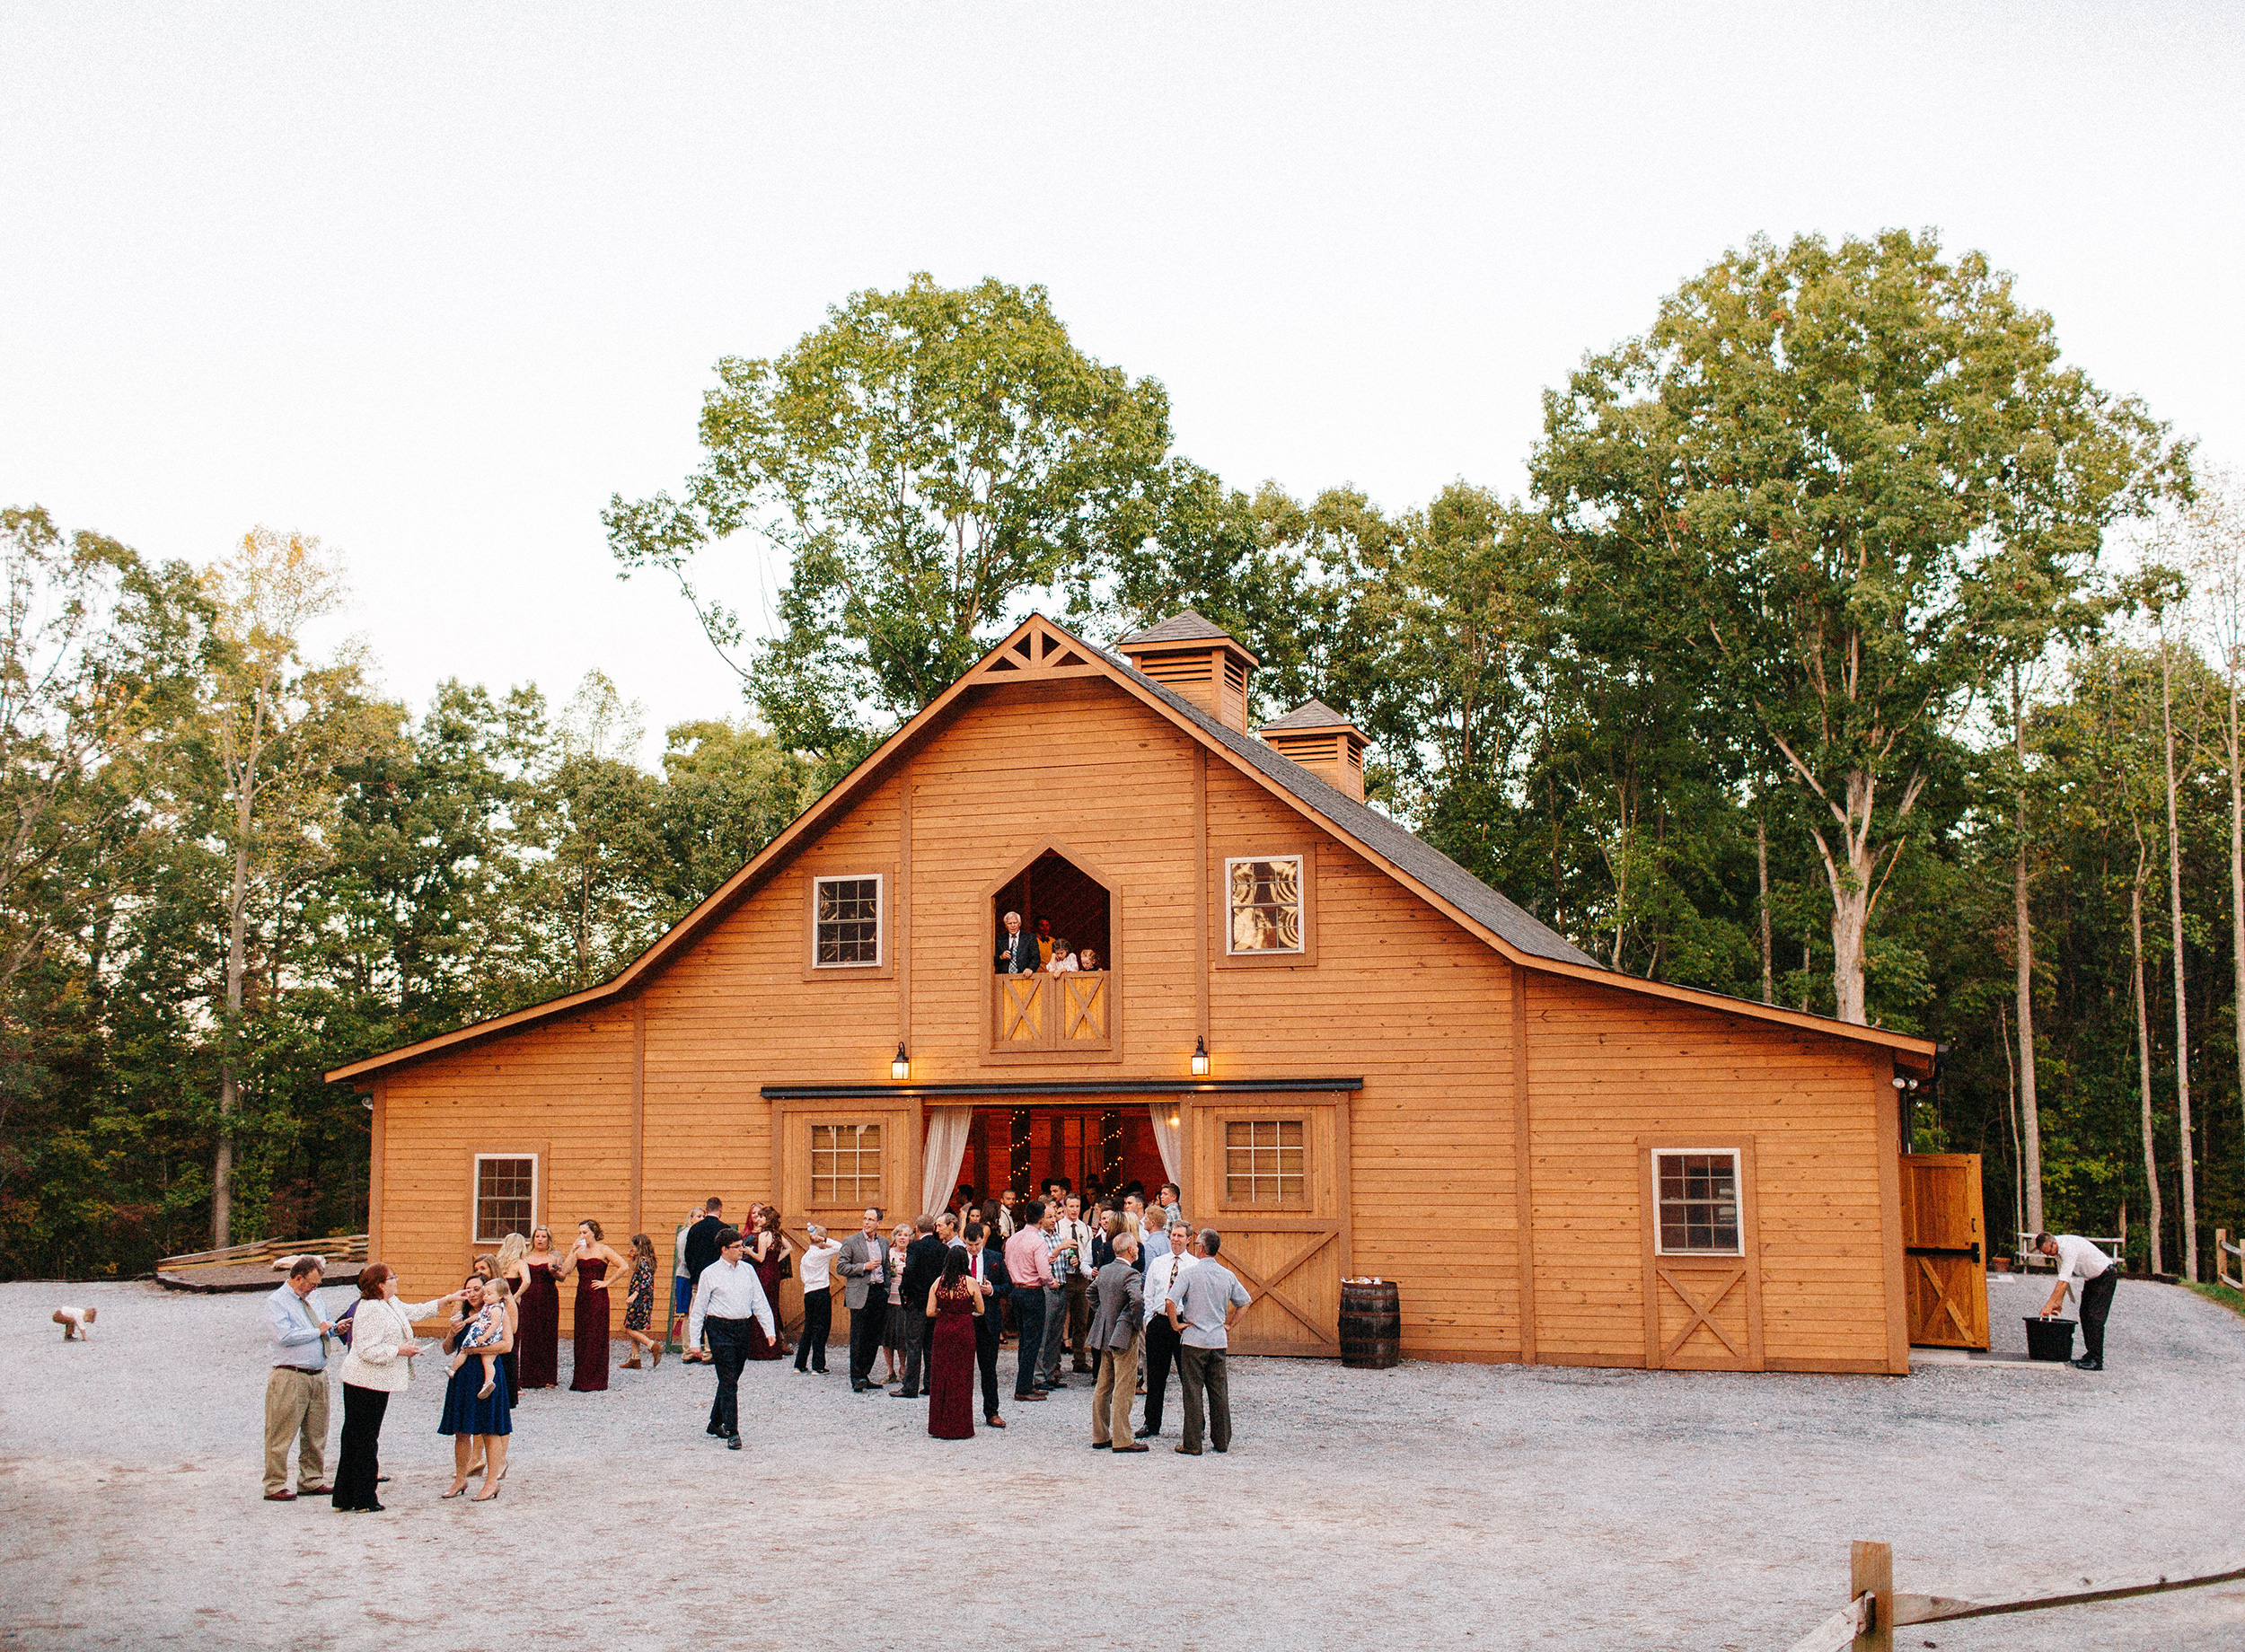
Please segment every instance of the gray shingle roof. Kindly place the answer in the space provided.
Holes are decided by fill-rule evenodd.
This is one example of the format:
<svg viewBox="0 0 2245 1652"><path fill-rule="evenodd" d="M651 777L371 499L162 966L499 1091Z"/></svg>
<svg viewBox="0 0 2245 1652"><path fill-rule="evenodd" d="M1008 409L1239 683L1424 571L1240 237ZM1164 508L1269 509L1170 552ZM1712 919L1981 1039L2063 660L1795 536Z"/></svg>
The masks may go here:
<svg viewBox="0 0 2245 1652"><path fill-rule="evenodd" d="M1122 638L1119 646L1221 639L1233 641L1228 633L1213 624L1195 611L1187 609L1151 627Z"/></svg>
<svg viewBox="0 0 2245 1652"><path fill-rule="evenodd" d="M1275 784L1527 954L1602 969L1600 963L1390 818L1348 797L1261 742L1232 729L1113 654L1105 656L1133 680ZM1189 613L1164 622L1164 627L1200 616Z"/></svg>
<svg viewBox="0 0 2245 1652"><path fill-rule="evenodd" d="M1350 719L1314 698L1282 716L1261 725L1263 732L1348 727L1357 727Z"/></svg>

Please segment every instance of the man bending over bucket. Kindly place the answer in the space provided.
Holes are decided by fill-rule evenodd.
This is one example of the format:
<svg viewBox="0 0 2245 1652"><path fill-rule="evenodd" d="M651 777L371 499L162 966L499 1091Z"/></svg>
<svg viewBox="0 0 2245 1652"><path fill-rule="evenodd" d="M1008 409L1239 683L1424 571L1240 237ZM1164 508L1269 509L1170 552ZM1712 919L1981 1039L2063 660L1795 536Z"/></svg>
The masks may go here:
<svg viewBox="0 0 2245 1652"><path fill-rule="evenodd" d="M2036 1236L2035 1249L2042 1255L2057 1258L2057 1279L2043 1313L2046 1317L2058 1314L2076 1279L2079 1314L2084 1345L2084 1354L2073 1362L2078 1370L2101 1371L2105 1326L2120 1270L2111 1258L2088 1239L2071 1235L2055 1235L2044 1232Z"/></svg>

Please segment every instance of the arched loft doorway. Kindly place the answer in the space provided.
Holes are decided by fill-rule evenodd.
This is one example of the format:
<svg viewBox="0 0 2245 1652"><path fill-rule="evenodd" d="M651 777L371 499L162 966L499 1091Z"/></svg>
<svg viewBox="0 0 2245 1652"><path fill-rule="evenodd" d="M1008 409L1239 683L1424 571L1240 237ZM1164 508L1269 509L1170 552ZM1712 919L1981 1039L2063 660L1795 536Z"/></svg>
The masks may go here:
<svg viewBox="0 0 2245 1652"><path fill-rule="evenodd" d="M999 970L991 978L988 1049L994 1057L1046 1058L1059 1053L1111 1059L1120 1049L1114 1028L1120 1003L1120 891L1061 846L1049 842L1018 863L1017 870L990 890L992 956ZM1005 915L1019 912L1024 930L1041 943L1031 971L1008 969Z"/></svg>
<svg viewBox="0 0 2245 1652"><path fill-rule="evenodd" d="M1112 891L1056 848L1047 846L991 894L993 931L1004 933L1003 915L1009 910L1021 912L1025 928L1034 935L1052 939L1068 941L1072 951L1092 948L1102 971L1116 967L1114 901Z"/></svg>

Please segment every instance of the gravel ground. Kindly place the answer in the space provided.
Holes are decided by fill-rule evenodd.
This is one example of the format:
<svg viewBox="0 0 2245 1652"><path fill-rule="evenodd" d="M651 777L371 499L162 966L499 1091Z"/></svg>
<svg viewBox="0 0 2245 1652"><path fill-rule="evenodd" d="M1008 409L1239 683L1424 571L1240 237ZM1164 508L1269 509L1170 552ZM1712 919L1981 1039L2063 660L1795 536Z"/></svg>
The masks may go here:
<svg viewBox="0 0 2245 1652"><path fill-rule="evenodd" d="M321 1501L269 1506L258 1498L263 1353L258 1298L174 1296L150 1286L4 1285L0 1309L0 1645L30 1647L697 1646L1071 1648L1123 1639L1140 1648L1788 1647L1844 1597L1849 1540L1889 1540L1903 1589L1992 1597L2066 1571L2165 1567L2229 1545L2245 1479L2245 1322L2176 1287L2126 1286L2115 1306L2107 1371L1932 1368L1907 1379L1711 1375L1426 1364L1362 1373L1320 1362L1239 1361L1233 1378L1237 1439L1228 1457L1090 1454L1087 1391L1007 1411L1014 1427L957 1444L929 1439L923 1410L764 1364L743 1380L749 1450L728 1454L701 1433L713 1378L695 1366L618 1373L608 1394L535 1393L519 1410L505 1496L492 1506L439 1501L450 1446L435 1432L442 1384L426 1375L392 1406L384 1435L387 1513L345 1519ZM1900 1645L1968 1648L2237 1647L2245 1637L2245 1585L2144 1602L1908 1630ZM62 1300L100 1305L99 1341L66 1346L46 1315ZM1998 1279L1991 1312L2012 1345L2039 1288Z"/></svg>

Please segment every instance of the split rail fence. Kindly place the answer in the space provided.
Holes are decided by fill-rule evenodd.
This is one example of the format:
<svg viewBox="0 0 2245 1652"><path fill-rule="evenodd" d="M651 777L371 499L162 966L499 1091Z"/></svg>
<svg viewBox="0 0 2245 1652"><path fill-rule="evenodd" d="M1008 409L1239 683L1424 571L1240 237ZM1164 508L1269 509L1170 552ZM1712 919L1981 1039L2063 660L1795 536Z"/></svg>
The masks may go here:
<svg viewBox="0 0 2245 1652"><path fill-rule="evenodd" d="M2245 1248L2231 1241L2227 1229L2216 1229L2215 1274L2218 1283L2245 1294ZM2239 1259L2238 1275L2234 1276L2230 1272L2232 1258Z"/></svg>
<svg viewBox="0 0 2245 1652"><path fill-rule="evenodd" d="M1974 1601L1941 1596L1897 1593L1893 1588L1891 1548L1882 1542L1855 1542L1851 1550L1851 1601L1789 1648L1797 1652L1892 1652L1897 1627L2117 1601L2245 1579L2245 1556L2232 1555L2151 1577L2082 1577L2026 1597L2000 1601Z"/></svg>

